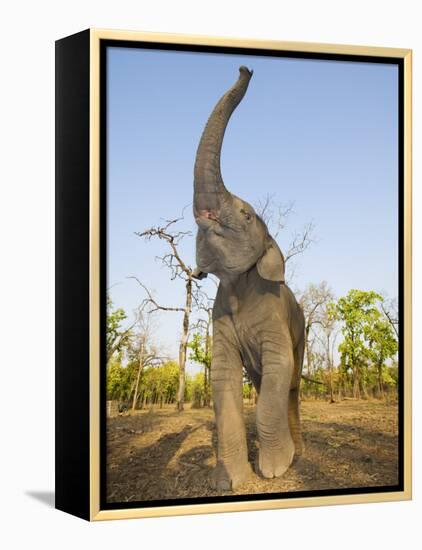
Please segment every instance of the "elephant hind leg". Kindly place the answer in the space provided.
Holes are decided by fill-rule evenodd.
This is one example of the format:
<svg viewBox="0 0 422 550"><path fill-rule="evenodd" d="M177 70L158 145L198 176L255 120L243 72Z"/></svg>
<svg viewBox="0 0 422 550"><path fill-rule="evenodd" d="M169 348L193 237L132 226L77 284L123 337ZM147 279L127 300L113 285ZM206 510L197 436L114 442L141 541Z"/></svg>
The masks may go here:
<svg viewBox="0 0 422 550"><path fill-rule="evenodd" d="M301 429L300 412L300 405L299 392L303 362L304 348L303 342L300 342L296 348L294 354L294 361L295 365L294 372L292 377L291 386L289 393L288 412L288 421L291 434L295 447L295 455L300 456L304 454L304 446Z"/></svg>
<svg viewBox="0 0 422 550"><path fill-rule="evenodd" d="M304 447L301 429L300 415L299 408L299 388L292 388L289 393L288 414L288 418L289 426L292 438L294 443L295 449L295 455L300 456L304 454Z"/></svg>

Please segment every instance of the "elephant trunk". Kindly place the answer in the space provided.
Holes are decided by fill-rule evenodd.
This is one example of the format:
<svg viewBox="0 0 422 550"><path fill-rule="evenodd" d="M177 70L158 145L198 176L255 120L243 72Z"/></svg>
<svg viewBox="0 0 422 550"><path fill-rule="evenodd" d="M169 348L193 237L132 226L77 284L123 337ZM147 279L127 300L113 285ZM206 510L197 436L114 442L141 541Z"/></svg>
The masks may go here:
<svg viewBox="0 0 422 550"><path fill-rule="evenodd" d="M225 187L221 174L220 161L221 151L224 134L229 120L233 112L245 95L248 85L253 73L242 65L239 69L239 77L237 81L220 99L209 118L202 135L197 151L194 172L194 209L195 217L200 216L204 212L218 212L224 199L229 200L230 194Z"/></svg>

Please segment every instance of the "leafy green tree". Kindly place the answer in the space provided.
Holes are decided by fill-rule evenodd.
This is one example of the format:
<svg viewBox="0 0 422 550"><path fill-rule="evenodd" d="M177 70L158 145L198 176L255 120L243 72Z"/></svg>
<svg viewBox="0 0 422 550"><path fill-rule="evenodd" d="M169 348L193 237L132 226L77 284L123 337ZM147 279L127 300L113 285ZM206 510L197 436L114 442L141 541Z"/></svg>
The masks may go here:
<svg viewBox="0 0 422 550"><path fill-rule="evenodd" d="M204 383L204 372L199 372L193 377L192 384L192 408L199 408L203 406L205 398Z"/></svg>
<svg viewBox="0 0 422 550"><path fill-rule="evenodd" d="M107 366L107 380L106 384L107 392L107 399L117 400L123 402L128 400L133 390L133 384L134 366L131 362L124 366L122 365L121 354L114 354L110 359Z"/></svg>
<svg viewBox="0 0 422 550"><path fill-rule="evenodd" d="M123 308L117 308L115 309L112 301L108 295L107 298L107 308L106 331L106 346L107 362L117 352L121 351L124 346L128 344L131 334L131 330L134 325L132 325L126 329L122 329L122 322L128 318Z"/></svg>
<svg viewBox="0 0 422 550"><path fill-rule="evenodd" d="M245 382L243 382L242 391L243 395L243 399L246 399L251 400L252 392L252 384L247 381Z"/></svg>
<svg viewBox="0 0 422 550"><path fill-rule="evenodd" d="M399 374L398 369L398 363L396 359L394 359L384 368L383 375L383 381L384 387L389 389L393 388L396 389L398 385L398 378Z"/></svg>
<svg viewBox="0 0 422 550"><path fill-rule="evenodd" d="M140 390L139 394L142 399L142 406L149 404L159 404L161 408L165 403L174 403L176 399L178 387L179 375L179 367L177 363L173 361L169 361L159 366L150 366L145 368L142 373L140 384Z"/></svg>
<svg viewBox="0 0 422 550"><path fill-rule="evenodd" d="M114 356L109 360L107 374L107 399L118 399L120 398L122 378L121 375L121 361L120 357Z"/></svg>
<svg viewBox="0 0 422 550"><path fill-rule="evenodd" d="M372 324L366 327L366 332L365 336L369 344L368 354L376 370L378 396L384 399L384 380L390 382L387 377L385 371L385 362L395 356L398 350L398 343L391 324L388 320L381 317Z"/></svg>
<svg viewBox="0 0 422 550"><path fill-rule="evenodd" d="M203 400L204 406L209 406L210 400L210 375L212 356L212 341L208 331L205 334L195 333L188 345L191 351L189 358L196 363L204 367L204 371L201 378L203 386Z"/></svg>
<svg viewBox="0 0 422 550"><path fill-rule="evenodd" d="M207 346L202 335L199 333L195 333L192 339L189 344L189 348L191 349L190 359L195 362L206 367L206 368L210 368L212 356L212 352L209 345Z"/></svg>
<svg viewBox="0 0 422 550"><path fill-rule="evenodd" d="M366 395L365 374L365 370L371 358L367 338L373 329L374 324L380 320L381 315L376 303L382 301L382 297L377 293L373 291L364 291L353 289L346 296L339 299L336 307L339 318L343 323L342 329L343 339L338 348L341 354L341 362L343 367L346 372L351 370L353 378L353 397L360 398L362 394Z"/></svg>
<svg viewBox="0 0 422 550"><path fill-rule="evenodd" d="M191 376L187 373L186 374L186 379L185 388L184 401L186 402L190 402L192 401L193 391L193 380Z"/></svg>

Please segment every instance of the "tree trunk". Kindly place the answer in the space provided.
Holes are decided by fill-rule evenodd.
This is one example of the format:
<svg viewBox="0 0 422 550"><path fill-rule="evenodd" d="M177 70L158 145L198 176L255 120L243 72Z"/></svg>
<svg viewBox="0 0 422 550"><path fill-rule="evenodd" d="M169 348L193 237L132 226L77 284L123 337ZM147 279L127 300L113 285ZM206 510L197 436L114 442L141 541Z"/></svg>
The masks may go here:
<svg viewBox="0 0 422 550"><path fill-rule="evenodd" d="M307 366L307 374L309 378L312 378L312 359L311 348L309 344L309 334L311 326L308 322L305 328L305 351ZM312 388L307 387L306 396L309 397L312 392Z"/></svg>
<svg viewBox="0 0 422 550"><path fill-rule="evenodd" d="M192 300L192 279L190 276L186 283L186 296L181 339L179 347L179 383L177 399L177 409L180 413L184 408L185 380L185 373L187 349L188 340L189 324Z"/></svg>
<svg viewBox="0 0 422 550"><path fill-rule="evenodd" d="M308 377L312 377L311 356L311 352L309 344L309 337L310 325L308 324L305 329L305 344L307 363L307 371Z"/></svg>
<svg viewBox="0 0 422 550"><path fill-rule="evenodd" d="M185 380L185 373L186 355L187 335L183 335L179 347L179 382L177 400L177 407L176 407L179 412L183 411L184 407Z"/></svg>
<svg viewBox="0 0 422 550"><path fill-rule="evenodd" d="M331 335L327 334L327 347L326 351L327 355L327 359L329 374L329 383L330 399L330 403L335 403L333 391L332 368L332 360L330 350L330 336Z"/></svg>
<svg viewBox="0 0 422 550"><path fill-rule="evenodd" d="M361 380L361 395L363 395L363 399L368 399L369 395L368 396L368 391L367 386L364 379L362 377Z"/></svg>
<svg viewBox="0 0 422 550"><path fill-rule="evenodd" d="M210 367L207 363L204 366L204 406L209 408L210 404ZM210 328L210 318L207 324L205 340L205 354L206 360L208 360L210 348L210 336L209 332Z"/></svg>
<svg viewBox="0 0 422 550"><path fill-rule="evenodd" d="M134 393L133 398L132 407L132 411L134 411L136 406L139 383L141 374L144 364L144 343L142 340L140 345L139 360L139 364L137 376Z"/></svg>
<svg viewBox="0 0 422 550"><path fill-rule="evenodd" d="M382 375L382 368L383 364L379 362L378 367L378 394L379 398L384 400L385 396L384 393Z"/></svg>
<svg viewBox="0 0 422 550"><path fill-rule="evenodd" d="M361 398L360 387L360 373L358 365L354 365L353 372L353 396L356 400Z"/></svg>
<svg viewBox="0 0 422 550"><path fill-rule="evenodd" d="M204 367L204 407L207 406L208 406L208 370L206 364Z"/></svg>

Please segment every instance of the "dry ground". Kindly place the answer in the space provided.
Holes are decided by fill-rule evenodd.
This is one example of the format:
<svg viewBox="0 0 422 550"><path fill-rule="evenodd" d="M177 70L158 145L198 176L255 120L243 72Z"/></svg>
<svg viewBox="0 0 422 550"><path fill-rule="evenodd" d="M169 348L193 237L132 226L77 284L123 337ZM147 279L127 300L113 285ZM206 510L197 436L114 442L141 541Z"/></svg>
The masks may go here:
<svg viewBox="0 0 422 550"><path fill-rule="evenodd" d="M107 467L107 501L112 502L123 502L232 494L218 492L210 488L208 478L216 460L216 434L212 409L188 409L180 414L172 408L139 411L135 414L107 419L108 456ZM310 401L302 403L302 417L306 454L296 461L282 478L269 480L263 479L254 473L248 482L241 486L234 494L246 494L392 485L398 484L398 417L397 406L376 402L346 400L335 404ZM258 448L255 425L255 406L245 405L245 412L250 462L254 463Z"/></svg>

